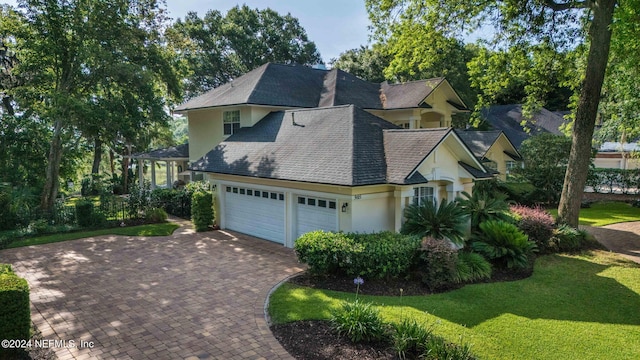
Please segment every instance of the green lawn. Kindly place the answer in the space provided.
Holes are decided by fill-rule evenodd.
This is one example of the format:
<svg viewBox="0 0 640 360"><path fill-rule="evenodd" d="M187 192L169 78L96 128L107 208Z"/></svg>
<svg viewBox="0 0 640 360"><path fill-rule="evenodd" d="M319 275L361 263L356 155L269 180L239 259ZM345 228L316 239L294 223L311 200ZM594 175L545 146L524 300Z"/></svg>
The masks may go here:
<svg viewBox="0 0 640 360"><path fill-rule="evenodd" d="M435 328L435 333L457 343L463 342L470 343L475 354L484 359L637 359L640 349L640 266L606 252L596 251L582 256L555 255L542 257L537 260L534 275L522 281L469 285L461 289L437 295L394 297L360 296L378 305L387 321L397 321L404 316L411 316ZM313 289L284 284L271 295L269 311L273 321L279 323L305 319L328 319L331 308L337 308L342 300L353 300L354 294Z"/></svg>
<svg viewBox="0 0 640 360"><path fill-rule="evenodd" d="M16 241L9 244L6 248L15 248L19 247L44 244L84 238L105 235L141 236L166 236L171 234L180 226L174 223L166 222L167 223L151 224L128 227L119 227L104 229L55 234L30 238Z"/></svg>
<svg viewBox="0 0 640 360"><path fill-rule="evenodd" d="M618 202L599 202L591 204L591 208L580 209L580 225L597 226L602 226L616 223L632 221L640 221L640 208L636 208L626 203ZM557 209L550 209L549 211L554 217L557 216Z"/></svg>

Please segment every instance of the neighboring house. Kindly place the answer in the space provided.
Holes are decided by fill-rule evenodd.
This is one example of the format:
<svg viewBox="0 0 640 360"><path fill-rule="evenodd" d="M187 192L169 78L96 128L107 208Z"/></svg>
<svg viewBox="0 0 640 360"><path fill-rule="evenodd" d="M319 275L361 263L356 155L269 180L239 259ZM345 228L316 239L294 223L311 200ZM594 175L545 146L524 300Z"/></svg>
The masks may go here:
<svg viewBox="0 0 640 360"><path fill-rule="evenodd" d="M522 159L517 149L503 131L499 130L484 131L462 130L455 130L457 134L467 145L476 157L484 166L488 170L494 172L497 177L506 182L510 172L522 163Z"/></svg>
<svg viewBox="0 0 640 360"><path fill-rule="evenodd" d="M517 149L520 149L522 142L532 136L543 133L551 133L561 135L560 128L567 122L559 112L552 112L544 108L540 109L530 120L523 122L522 104L514 104L512 105L494 105L482 111L481 116L492 129L502 131Z"/></svg>
<svg viewBox="0 0 640 360"><path fill-rule="evenodd" d="M219 226L278 242L290 247L298 236L310 230L351 231L366 232L401 229L404 208L413 202L453 200L462 191L471 192L474 180L493 178L473 152L450 127L452 114L469 111L446 79L442 78L400 84L370 83L337 69L328 71L299 66L266 64L228 83L191 100L174 110L188 117L190 170L203 173L214 186L216 198L216 219Z"/></svg>
<svg viewBox="0 0 640 360"><path fill-rule="evenodd" d="M148 176L150 181L151 189L162 187L171 188L177 182L188 183L191 178L191 171L188 170L189 156L189 143L166 148L153 150L145 153L138 153L128 156L135 160L139 179L144 179L144 169L147 164L149 165L149 172ZM165 172L161 176L157 173L158 167L157 165L161 165L161 169ZM162 178L163 182L159 183L157 178Z"/></svg>
<svg viewBox="0 0 640 360"><path fill-rule="evenodd" d="M640 150L640 146L636 142L631 143L609 142L605 142L600 147L593 162L595 167L600 168L631 169L636 169L640 168L640 160L636 155Z"/></svg>

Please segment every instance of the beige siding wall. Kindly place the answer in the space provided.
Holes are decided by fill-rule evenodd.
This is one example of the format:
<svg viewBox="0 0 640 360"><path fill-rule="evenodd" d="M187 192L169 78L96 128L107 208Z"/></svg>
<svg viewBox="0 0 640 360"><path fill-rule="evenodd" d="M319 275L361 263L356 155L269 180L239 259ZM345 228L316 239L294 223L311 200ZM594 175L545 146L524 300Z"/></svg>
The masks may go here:
<svg viewBox="0 0 640 360"><path fill-rule="evenodd" d="M250 127L254 125L265 116L273 111L279 111L283 108L255 106L237 106L212 109L195 110L189 111L187 115L188 119L190 156L190 161L194 161L203 156L227 137L223 135L223 113L226 111L240 110L240 127Z"/></svg>
<svg viewBox="0 0 640 360"><path fill-rule="evenodd" d="M393 193L377 193L359 198L355 197L352 203L353 210L351 231L367 233L389 230L387 231L394 231L394 217L395 215Z"/></svg>

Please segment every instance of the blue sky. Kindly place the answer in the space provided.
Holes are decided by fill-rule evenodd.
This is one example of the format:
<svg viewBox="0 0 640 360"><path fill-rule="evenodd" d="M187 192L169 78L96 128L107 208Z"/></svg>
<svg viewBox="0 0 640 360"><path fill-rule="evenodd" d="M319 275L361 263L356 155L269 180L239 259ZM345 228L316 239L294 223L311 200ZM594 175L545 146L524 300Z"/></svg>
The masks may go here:
<svg viewBox="0 0 640 360"><path fill-rule="evenodd" d="M368 32L367 27L369 23L363 0L246 0L242 1L234 0L166 0L168 9L172 18L183 18L188 11L195 11L201 16L211 9L215 9L224 12L237 5L245 4L252 8L258 8L263 9L268 7L282 14L290 13L294 17L298 18L301 25L305 29L310 40L314 41L324 61L328 62L333 58L337 58L341 52L368 44ZM16 5L16 0L4 0L5 4Z"/></svg>

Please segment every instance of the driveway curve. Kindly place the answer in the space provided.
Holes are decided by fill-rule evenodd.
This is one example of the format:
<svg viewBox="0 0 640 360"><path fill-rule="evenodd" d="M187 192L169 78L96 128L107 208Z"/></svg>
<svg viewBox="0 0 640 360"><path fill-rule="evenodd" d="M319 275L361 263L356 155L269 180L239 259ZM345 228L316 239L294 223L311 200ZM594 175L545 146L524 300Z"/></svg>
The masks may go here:
<svg viewBox="0 0 640 360"><path fill-rule="evenodd" d="M285 278L303 270L292 251L280 245L233 232L222 231L195 233L188 222L183 222L172 236L148 237L105 236L0 251L0 262L12 264L17 273L28 280L31 290L32 320L60 359L292 359L271 334L265 319L264 304L271 288Z"/></svg>
<svg viewBox="0 0 640 360"><path fill-rule="evenodd" d="M584 226L583 228L593 235L598 241L611 251L617 253L630 260L640 264L640 222L635 221L612 224L600 227L594 227Z"/></svg>

